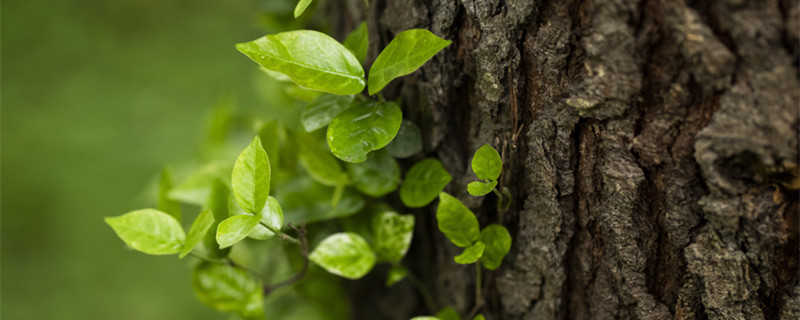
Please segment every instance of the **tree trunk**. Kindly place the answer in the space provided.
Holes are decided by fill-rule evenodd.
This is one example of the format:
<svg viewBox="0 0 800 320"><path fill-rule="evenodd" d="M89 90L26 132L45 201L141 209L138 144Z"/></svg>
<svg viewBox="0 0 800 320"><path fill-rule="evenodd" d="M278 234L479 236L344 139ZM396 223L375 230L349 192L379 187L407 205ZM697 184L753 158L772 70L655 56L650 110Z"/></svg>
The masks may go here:
<svg viewBox="0 0 800 320"><path fill-rule="evenodd" d="M798 103L800 96L798 73L800 3L790 0L559 0L373 0L366 10L362 0L350 0L331 17L341 35L364 18L370 27L370 61L397 33L410 28L426 28L454 43L414 74L391 83L385 91L387 98L403 98L404 116L422 127L426 155L440 158L454 178L446 190L463 201L477 214L482 226L496 222L508 226L515 242L499 270L484 273L486 303L479 311L491 319L800 319L798 216ZM435 204L414 212L419 222L407 264L432 290L436 307L452 306L465 317L475 305L475 269L452 261L459 252L436 228ZM380 271L352 286L357 319L407 319L413 315L430 314L408 280L387 290ZM470 155L486 142L501 151L505 168L500 183L514 195L511 210L499 213L494 195L476 199L466 193L466 183L475 179L470 170Z"/></svg>

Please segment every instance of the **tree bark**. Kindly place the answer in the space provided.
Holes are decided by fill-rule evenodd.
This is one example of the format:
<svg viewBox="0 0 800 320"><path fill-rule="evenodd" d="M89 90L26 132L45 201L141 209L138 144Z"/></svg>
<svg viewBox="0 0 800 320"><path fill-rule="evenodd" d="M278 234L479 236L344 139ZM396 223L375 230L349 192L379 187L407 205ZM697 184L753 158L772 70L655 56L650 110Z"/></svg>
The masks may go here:
<svg viewBox="0 0 800 320"><path fill-rule="evenodd" d="M439 157L454 178L446 191L462 200L476 213L482 226L501 222L512 232L513 246L499 270L484 273L486 303L479 311L491 319L800 319L798 208L798 121L800 94L798 74L800 3L790 0L560 0L372 0L367 10L361 0L351 0L331 18L341 35L365 18L370 29L370 61L396 34L409 28L424 28L454 43L414 74L391 83L385 91L386 98L403 98L404 116L422 127L425 155ZM475 269L452 261L459 252L436 228L435 204L414 212L419 223L406 265L432 289L437 307L452 306L465 317L475 305ZM356 319L407 319L414 315L431 314L408 281L385 289L380 269L364 281L351 285ZM475 179L470 170L470 155L486 142L499 149L505 162L500 184L514 194L511 211L499 213L494 195L478 198L467 194L465 184ZM406 167L422 157L406 161Z"/></svg>

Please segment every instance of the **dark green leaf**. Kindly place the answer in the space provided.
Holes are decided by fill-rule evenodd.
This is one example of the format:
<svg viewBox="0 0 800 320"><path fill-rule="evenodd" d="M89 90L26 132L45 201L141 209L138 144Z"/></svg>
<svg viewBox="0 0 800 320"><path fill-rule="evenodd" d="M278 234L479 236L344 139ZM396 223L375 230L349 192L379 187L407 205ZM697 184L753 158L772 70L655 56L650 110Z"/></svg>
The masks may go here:
<svg viewBox="0 0 800 320"><path fill-rule="evenodd" d="M439 230L443 233L456 245L460 247L466 247L471 245L479 237L479 225L474 213L470 210L459 200L446 193L442 192L439 197L440 199L436 214Z"/></svg>
<svg viewBox="0 0 800 320"><path fill-rule="evenodd" d="M378 214L373 217L374 243L373 247L378 257L378 262L388 262L392 263L399 262L406 254L410 246L414 229L414 215L400 215L391 211L386 211Z"/></svg>
<svg viewBox="0 0 800 320"><path fill-rule="evenodd" d="M258 225L261 219L261 215L235 215L223 220L218 226L216 236L216 242L220 245L220 249L224 249L233 245L240 241L249 235L254 228Z"/></svg>
<svg viewBox="0 0 800 320"><path fill-rule="evenodd" d="M496 224L492 224L481 230L479 240L487 245L483 255L480 260L483 265L486 269L493 270L497 269L510 249L512 241L511 237L507 229L503 226Z"/></svg>
<svg viewBox="0 0 800 320"><path fill-rule="evenodd" d="M262 298L260 285L253 277L244 270L226 264L202 263L194 271L192 279L192 285L196 295L200 301L211 308L219 311L243 313L247 315L251 315L261 313L263 314L263 310L259 312ZM259 301L258 305L252 302Z"/></svg>
<svg viewBox="0 0 800 320"><path fill-rule="evenodd" d="M437 53L449 45L451 41L445 40L438 37L429 31L422 29L410 29L402 32L395 37L378 56L372 66L369 72L369 94L373 95L384 88L390 81L398 77L412 73L420 67Z"/></svg>
<svg viewBox="0 0 800 320"><path fill-rule="evenodd" d="M214 223L214 218L211 210L206 209L201 212L193 222L190 228L185 242L180 251L179 257L182 258L191 252L202 240Z"/></svg>
<svg viewBox="0 0 800 320"><path fill-rule="evenodd" d="M276 197L284 211L286 221L298 225L303 222L310 223L322 221L349 216L356 213L364 207L365 203L364 199L358 194L348 189L345 190L339 202L335 207L331 205L331 200L333 196L333 188L327 187L315 182L307 176L301 176L283 185L277 190Z"/></svg>
<svg viewBox="0 0 800 320"><path fill-rule="evenodd" d="M469 193L474 196L481 196L485 195L489 193L494 189L497 184L497 180L492 180L491 182L475 181L469 183L467 187Z"/></svg>
<svg viewBox="0 0 800 320"><path fill-rule="evenodd" d="M479 241L464 249L462 253L454 258L455 262L461 264L470 264L476 262L483 255L485 247L486 247L484 243Z"/></svg>
<svg viewBox="0 0 800 320"><path fill-rule="evenodd" d="M337 41L321 32L309 30L299 30L264 36L251 42L236 44L237 49L267 69L283 73L291 78L298 84L304 87L340 95L347 95L359 93L363 90L365 85L363 69L356 57Z"/></svg>
<svg viewBox="0 0 800 320"><path fill-rule="evenodd" d="M363 22L344 39L343 45L352 52L359 62L364 62L366 58L368 47L368 31L366 22Z"/></svg>
<svg viewBox="0 0 800 320"><path fill-rule="evenodd" d="M439 160L434 158L427 158L415 164L406 174L403 184L400 189L400 198L405 205L412 208L422 207L434 200L437 196L452 179L451 175L446 171Z"/></svg>
<svg viewBox="0 0 800 320"><path fill-rule="evenodd" d="M164 167L160 176L158 195L158 202L157 209L169 214L174 217L177 221L181 222L181 210L180 203L177 202L168 197L168 193L173 189L173 183L169 169Z"/></svg>
<svg viewBox="0 0 800 320"><path fill-rule="evenodd" d="M390 287L402 280L407 276L408 272L406 268L398 264L394 264L388 272L386 282L386 287Z"/></svg>
<svg viewBox="0 0 800 320"><path fill-rule="evenodd" d="M299 1L294 10L294 17L297 18L301 15L312 2L314 0L299 0Z"/></svg>
<svg viewBox="0 0 800 320"><path fill-rule="evenodd" d="M420 129L413 122L404 119L397 135L385 148L392 156L399 158L407 158L421 151L422 149L422 137Z"/></svg>
<svg viewBox="0 0 800 320"><path fill-rule="evenodd" d="M134 249L147 254L156 255L174 254L179 252L185 240L185 234L179 222L169 215L160 211L153 209L143 209L130 212L118 217L106 217L105 222L110 225L119 237L128 245Z"/></svg>
<svg viewBox="0 0 800 320"><path fill-rule="evenodd" d="M334 117L350 106L354 97L351 95L322 94L306 106L301 116L301 120L306 132L311 132L324 127L328 125Z"/></svg>
<svg viewBox="0 0 800 320"><path fill-rule="evenodd" d="M327 133L327 141L333 154L344 161L357 163L365 161L369 152L383 148L393 139L399 130L402 120L402 113L398 105L393 102L383 102L369 101L355 103L349 108L342 112L331 121Z"/></svg>
<svg viewBox="0 0 800 320"><path fill-rule="evenodd" d="M373 267L375 263L375 256L367 242L360 236L354 233L336 233L323 240L309 255L309 259L329 272L350 279L359 279L368 273Z"/></svg>
<svg viewBox="0 0 800 320"><path fill-rule="evenodd" d="M234 195L241 208L246 212L255 214L260 212L265 204L269 194L270 182L270 163L266 152L264 149L259 136L255 136L250 145L242 151L235 163L233 168L231 181Z"/></svg>
<svg viewBox="0 0 800 320"><path fill-rule="evenodd" d="M400 168L395 159L383 150L380 150L369 154L367 160L361 163L348 163L347 167L350 178L358 190L368 195L375 197L381 197L397 189L400 182Z"/></svg>
<svg viewBox="0 0 800 320"><path fill-rule="evenodd" d="M457 311L451 307L445 307L440 310L436 313L436 317L441 320L461 320L461 318Z"/></svg>
<svg viewBox="0 0 800 320"><path fill-rule="evenodd" d="M489 181L498 179L502 169L502 161L500 155L494 148L487 144L485 144L476 151L471 163L472 168L478 178Z"/></svg>

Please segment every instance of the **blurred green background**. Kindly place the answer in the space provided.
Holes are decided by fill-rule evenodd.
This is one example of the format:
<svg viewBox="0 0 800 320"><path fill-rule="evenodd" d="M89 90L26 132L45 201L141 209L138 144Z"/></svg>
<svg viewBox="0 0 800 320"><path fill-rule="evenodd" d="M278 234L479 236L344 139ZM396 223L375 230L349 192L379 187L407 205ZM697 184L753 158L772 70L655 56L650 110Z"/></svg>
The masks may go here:
<svg viewBox="0 0 800 320"><path fill-rule="evenodd" d="M2 253L0 319L224 319L229 317L208 309L194 298L190 284L189 264L172 256L155 257L128 250L101 218L151 205L142 194L164 164L179 162L195 155L204 139L208 110L224 96L235 96L239 108L261 113L264 93L257 85L255 65L234 49L234 43L252 40L264 34L270 22L258 15L267 8L291 12L294 0L84 0L58 1L32 0L3 0L2 5L1 105L0 124L2 142L1 185Z"/></svg>

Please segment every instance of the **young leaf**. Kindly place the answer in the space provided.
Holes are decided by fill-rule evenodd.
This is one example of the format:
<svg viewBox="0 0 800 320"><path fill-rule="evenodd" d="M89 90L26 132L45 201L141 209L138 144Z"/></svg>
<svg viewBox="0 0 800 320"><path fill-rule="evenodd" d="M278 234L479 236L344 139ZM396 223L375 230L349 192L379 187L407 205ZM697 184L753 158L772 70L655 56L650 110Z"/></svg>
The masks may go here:
<svg viewBox="0 0 800 320"><path fill-rule="evenodd" d="M474 213L470 210L459 200L446 193L442 192L439 197L440 199L436 214L439 230L456 245L460 247L466 247L471 245L479 237L479 225Z"/></svg>
<svg viewBox="0 0 800 320"><path fill-rule="evenodd" d="M203 240L204 246L208 252L209 256L213 258L223 258L229 253L230 249L220 249L216 239L216 232L219 224L230 216L229 205L230 189L220 179L215 179L212 183L211 190L207 199L207 203L205 207L211 211L214 218L214 222L207 232Z"/></svg>
<svg viewBox="0 0 800 320"><path fill-rule="evenodd" d="M349 95L361 92L365 86L363 69L356 57L337 41L323 33L310 30L299 30L264 36L254 41L237 44L236 48L244 54L267 69L283 73L291 78L299 85L308 88L340 95Z"/></svg>
<svg viewBox="0 0 800 320"><path fill-rule="evenodd" d="M261 290L260 286L252 276L243 269L225 264L208 263L204 262L195 268L192 279L192 286L198 299L210 308L224 312L240 312L248 309L247 314L257 313L258 309L253 310L252 300L258 300L261 306Z"/></svg>
<svg viewBox="0 0 800 320"><path fill-rule="evenodd" d="M307 8L312 2L314 0L300 0L296 6L294 10L294 17L295 19L299 17Z"/></svg>
<svg viewBox="0 0 800 320"><path fill-rule="evenodd" d="M181 222L181 210L180 203L169 198L168 194L173 188L173 183L170 172L166 166L162 171L160 177L158 195L158 202L157 209L161 211L169 214L174 217L177 221Z"/></svg>
<svg viewBox="0 0 800 320"><path fill-rule="evenodd" d="M350 178L358 190L368 195L375 197L381 197L397 189L401 178L400 168L396 160L383 150L379 150L368 155L367 160L361 163L347 163L347 170Z"/></svg>
<svg viewBox="0 0 800 320"><path fill-rule="evenodd" d="M374 243L373 247L378 257L378 262L386 262L395 263L400 261L406 254L410 246L413 235L414 227L414 215L400 215L391 211L386 211L373 216Z"/></svg>
<svg viewBox="0 0 800 320"><path fill-rule="evenodd" d="M393 139L399 130L402 119L402 113L398 105L393 102L380 102L371 101L367 102L357 102L334 118L329 125L327 133L327 141L332 153L337 157L345 161L356 163L366 161L368 152L383 148Z"/></svg>
<svg viewBox="0 0 800 320"><path fill-rule="evenodd" d="M329 272L350 279L359 279L368 273L373 267L375 263L375 256L367 242L360 236L354 233L336 233L326 238L313 250L309 256L310 260Z"/></svg>
<svg viewBox="0 0 800 320"><path fill-rule="evenodd" d="M233 168L231 181L234 195L241 208L246 212L255 214L260 212L265 204L269 194L270 180L270 163L266 152L264 149L259 136L255 136L250 145L242 151L235 163Z"/></svg>
<svg viewBox="0 0 800 320"><path fill-rule="evenodd" d="M127 245L143 253L154 255L164 255L177 253L181 248L185 240L185 234L179 222L169 215L160 211L153 209L143 209L130 212L117 217L106 217L105 221Z"/></svg>
<svg viewBox="0 0 800 320"><path fill-rule="evenodd" d="M438 52L448 46L452 42L440 38L427 30L421 29L410 29L402 32L395 37L378 56L370 69L368 81L369 94L373 95L384 88L391 80L411 73L418 69Z"/></svg>
<svg viewBox="0 0 800 320"><path fill-rule="evenodd" d="M403 184L400 189L400 198L405 205L412 208L422 207L434 200L437 196L452 179L451 175L446 171L439 160L434 158L427 158L415 164L406 174Z"/></svg>
<svg viewBox="0 0 800 320"><path fill-rule="evenodd" d="M220 249L224 249L233 245L240 241L249 235L252 230L259 224L261 217L260 215L236 215L226 219L219 224L217 229L216 238L217 243L220 245Z"/></svg>
<svg viewBox="0 0 800 320"><path fill-rule="evenodd" d="M278 201L270 195L264 208L260 214L261 218L261 222L269 226L275 230L279 230L283 227L284 217L282 209ZM264 240L271 238L275 235L271 230L259 224L250 232L248 236L253 239Z"/></svg>
<svg viewBox="0 0 800 320"><path fill-rule="evenodd" d="M475 316L472 320L485 320L485 317L481 314L479 314Z"/></svg>
<svg viewBox="0 0 800 320"><path fill-rule="evenodd" d="M298 143L298 147L300 163L303 167L314 180L326 186L338 186L344 184L347 180L347 176L336 158L322 146L318 145L317 141L307 134L299 133L296 137Z"/></svg>
<svg viewBox="0 0 800 320"><path fill-rule="evenodd" d="M502 169L502 161L500 156L494 148L487 144L485 144L475 152L474 156L471 163L472 168L478 178L489 181L498 179Z"/></svg>
<svg viewBox="0 0 800 320"><path fill-rule="evenodd" d="M407 276L408 270L403 266L399 264L394 264L388 272L386 282L386 287L390 287L402 280Z"/></svg>
<svg viewBox="0 0 800 320"><path fill-rule="evenodd" d="M212 210L204 209L197 217L192 224L187 235L185 243L183 245L179 254L179 258L183 258L193 250L202 240L214 223L214 217L211 211Z"/></svg>
<svg viewBox="0 0 800 320"><path fill-rule="evenodd" d="M454 258L455 262L461 264L470 264L476 262L483 255L486 245L482 242L479 241L464 249L462 253Z"/></svg>
<svg viewBox="0 0 800 320"><path fill-rule="evenodd" d="M497 180L492 180L491 182L475 181L469 183L467 187L469 193L474 196L481 196L485 195L489 193L494 189L497 184Z"/></svg>
<svg viewBox="0 0 800 320"><path fill-rule="evenodd" d="M322 94L306 106L301 115L301 121L306 132L311 132L328 125L333 118L350 106L354 97L353 95L346 95Z"/></svg>
<svg viewBox="0 0 800 320"><path fill-rule="evenodd" d="M397 135L385 148L391 155L397 158L407 158L421 151L422 147L421 133L419 128L413 122L404 119Z"/></svg>
<svg viewBox="0 0 800 320"><path fill-rule="evenodd" d="M436 318L440 319L441 320L461 320L461 318L457 311L451 307L446 307L439 310L436 314Z"/></svg>
<svg viewBox="0 0 800 320"><path fill-rule="evenodd" d="M503 259L510 249L512 240L508 230L503 226L496 224L492 224L481 230L479 240L487 245L480 260L483 265L486 269L493 270L497 269L501 264Z"/></svg>
<svg viewBox="0 0 800 320"><path fill-rule="evenodd" d="M362 63L365 61L366 56L368 48L368 31L366 22L362 22L361 24L346 37L343 43L344 46L353 53L356 58Z"/></svg>

